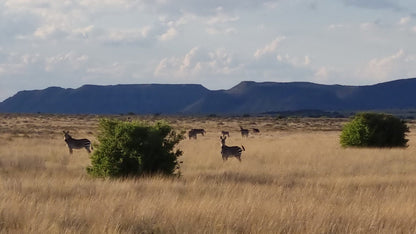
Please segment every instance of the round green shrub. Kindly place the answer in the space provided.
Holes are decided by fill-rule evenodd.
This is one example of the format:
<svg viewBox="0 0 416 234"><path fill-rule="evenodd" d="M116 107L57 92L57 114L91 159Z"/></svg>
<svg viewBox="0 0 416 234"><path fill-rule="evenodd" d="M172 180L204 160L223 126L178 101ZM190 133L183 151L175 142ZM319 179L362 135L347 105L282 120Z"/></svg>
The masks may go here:
<svg viewBox="0 0 416 234"><path fill-rule="evenodd" d="M156 174L173 175L179 172L179 165L178 158L184 152L174 147L184 138L183 133L176 133L171 126L164 122L158 122L153 125L143 122L136 121L130 122L125 122L117 120L105 119L101 119L99 125L99 133L98 137L99 144L95 146L95 150L91 156L91 166L87 167L87 172L91 175L97 177L115 177L136 176Z"/></svg>
<svg viewBox="0 0 416 234"><path fill-rule="evenodd" d="M345 147L349 146L358 147L406 147L408 141L406 138L406 133L410 131L405 122L391 115L378 113L359 113L348 123L343 128L340 138L341 145Z"/></svg>

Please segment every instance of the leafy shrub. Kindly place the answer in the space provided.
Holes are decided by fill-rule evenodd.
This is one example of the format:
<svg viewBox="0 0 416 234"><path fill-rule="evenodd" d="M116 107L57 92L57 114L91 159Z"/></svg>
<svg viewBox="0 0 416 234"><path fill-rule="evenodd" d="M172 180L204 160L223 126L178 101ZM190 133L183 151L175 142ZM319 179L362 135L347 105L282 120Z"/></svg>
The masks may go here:
<svg viewBox="0 0 416 234"><path fill-rule="evenodd" d="M403 121L391 115L376 113L359 113L348 123L344 127L341 134L340 141L342 146L371 147L405 147L408 141L405 137L409 129Z"/></svg>
<svg viewBox="0 0 416 234"><path fill-rule="evenodd" d="M117 120L101 119L99 125L99 132L98 139L99 143L91 156L91 166L87 167L87 172L91 175L98 177L113 177L136 176L147 174L159 174L172 175L178 172L179 166L178 157L182 155L182 151L178 149L175 150L175 146L184 138L183 133L177 134L170 125L164 122L158 122L153 125L143 122L136 121L130 122L125 122Z"/></svg>

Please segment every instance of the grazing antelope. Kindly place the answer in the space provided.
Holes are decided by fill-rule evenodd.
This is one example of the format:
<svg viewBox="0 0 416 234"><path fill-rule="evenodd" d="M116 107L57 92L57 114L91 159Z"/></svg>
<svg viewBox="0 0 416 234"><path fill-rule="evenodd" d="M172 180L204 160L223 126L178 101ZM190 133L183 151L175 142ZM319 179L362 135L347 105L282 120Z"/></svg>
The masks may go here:
<svg viewBox="0 0 416 234"><path fill-rule="evenodd" d="M223 161L225 161L230 157L236 157L241 163L241 157L242 151L245 151L245 149L243 145L241 147L237 146L227 146L225 143L226 137L224 136L225 137L220 136L221 144L221 153Z"/></svg>
<svg viewBox="0 0 416 234"><path fill-rule="evenodd" d="M229 131L221 131L221 133L223 137L228 136L229 138L230 134L229 136Z"/></svg>
<svg viewBox="0 0 416 234"><path fill-rule="evenodd" d="M70 154L72 154L74 148L75 149L78 149L85 148L89 154L90 153L93 148L91 144L90 140L86 139L76 139L72 138L69 134L69 131L63 131L64 135L64 139L68 146ZM91 151L90 149L91 147Z"/></svg>
<svg viewBox="0 0 416 234"><path fill-rule="evenodd" d="M197 139L197 134L200 134L204 136L204 134L207 132L203 129L191 129L188 133L189 140L190 139Z"/></svg>
<svg viewBox="0 0 416 234"><path fill-rule="evenodd" d="M253 128L252 131L253 129L253 133L260 133L260 130L257 128Z"/></svg>
<svg viewBox="0 0 416 234"><path fill-rule="evenodd" d="M242 137L248 137L249 134L249 130L248 129L244 129L244 128L240 126L240 130Z"/></svg>

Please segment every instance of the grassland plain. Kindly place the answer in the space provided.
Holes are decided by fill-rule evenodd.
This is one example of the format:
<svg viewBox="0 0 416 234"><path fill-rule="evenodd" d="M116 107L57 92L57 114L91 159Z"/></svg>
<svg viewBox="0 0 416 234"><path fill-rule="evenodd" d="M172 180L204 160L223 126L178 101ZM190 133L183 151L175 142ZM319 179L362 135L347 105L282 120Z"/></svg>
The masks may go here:
<svg viewBox="0 0 416 234"><path fill-rule="evenodd" d="M0 115L0 233L7 233L416 233L416 139L414 122L410 122L409 147L405 149L345 149L340 147L339 140L340 130L347 119L277 119L269 117L230 118L186 117L166 117L167 121L180 131L195 127L207 129L207 134L195 140L183 140L179 146L184 152L181 178L171 178L155 177L118 180L89 178L84 168L90 163L86 150L76 150L71 156L63 140L62 130L70 130L75 138L87 137L94 141L100 116L34 115ZM243 154L241 163L232 158L225 162L221 160L219 134L221 130L229 130L231 135L227 141L228 145L243 145L247 150ZM262 133L242 138L238 131L240 125L246 128L258 127ZM148 116L134 117L153 122L163 117Z"/></svg>

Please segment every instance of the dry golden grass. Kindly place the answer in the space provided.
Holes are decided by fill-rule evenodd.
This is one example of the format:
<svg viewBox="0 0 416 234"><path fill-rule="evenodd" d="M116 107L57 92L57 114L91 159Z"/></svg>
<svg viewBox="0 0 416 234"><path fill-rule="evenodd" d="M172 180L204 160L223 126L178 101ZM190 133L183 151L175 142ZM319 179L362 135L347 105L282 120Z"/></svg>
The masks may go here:
<svg viewBox="0 0 416 234"><path fill-rule="evenodd" d="M188 129L192 127L205 127L207 135L194 140L183 140L179 146L184 152L181 178L177 179L159 177L119 180L92 179L86 174L85 167L90 163L86 150L77 150L70 156L61 133L63 129L72 131L75 137L88 137L94 140L98 116L0 115L0 233L7 233L412 233L416 231L416 137L412 131L409 135L409 147L405 149L344 149L339 146L339 131L345 120L311 119L235 118L167 118L178 129ZM227 141L228 145L245 145L241 164L234 157L223 163L220 153L219 133L222 129L231 131L231 136ZM263 132L243 139L237 131L239 125L249 128L257 127ZM151 122L157 118L150 116L143 118ZM416 129L411 123L411 130ZM76 121L82 125L77 127Z"/></svg>

